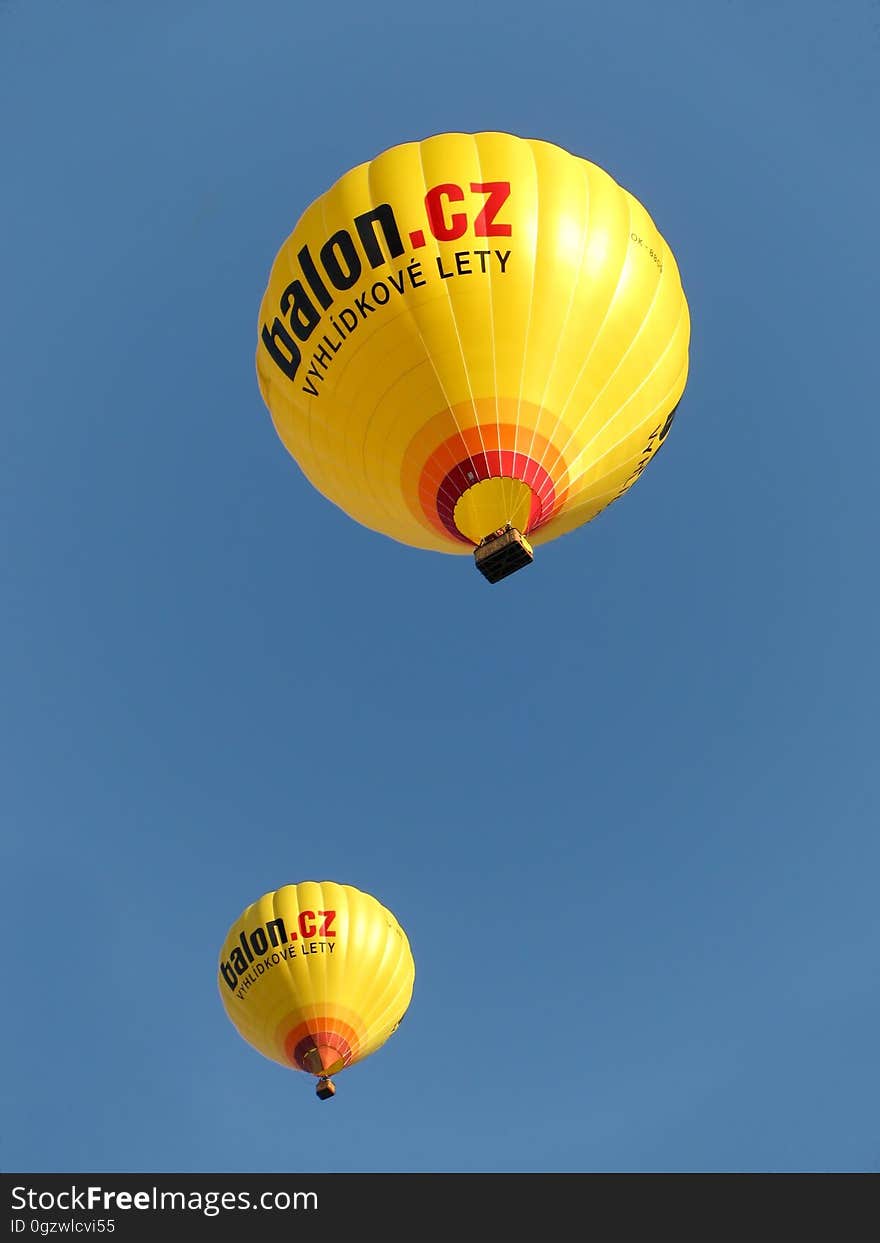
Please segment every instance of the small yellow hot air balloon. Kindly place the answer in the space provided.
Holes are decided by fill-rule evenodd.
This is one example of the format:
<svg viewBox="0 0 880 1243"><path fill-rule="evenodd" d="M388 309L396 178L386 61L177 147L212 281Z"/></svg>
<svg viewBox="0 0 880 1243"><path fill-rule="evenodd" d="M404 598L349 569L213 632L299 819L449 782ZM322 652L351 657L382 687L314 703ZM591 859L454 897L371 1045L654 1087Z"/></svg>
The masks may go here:
<svg viewBox="0 0 880 1243"><path fill-rule="evenodd" d="M496 132L442 134L392 148L347 173L306 209L275 259L260 310L256 362L259 386L281 439L313 485L356 520L403 543L440 552L474 553L479 570L492 582L532 562L533 547L587 523L633 484L665 439L688 376L689 312L675 259L643 205L599 167L550 143Z"/></svg>
<svg viewBox="0 0 880 1243"><path fill-rule="evenodd" d="M241 1036L267 1058L317 1077L317 1097L327 1099L336 1093L331 1077L380 1048L398 1027L410 1003L414 982L414 963L407 937L393 915L375 898L347 884L308 881L284 886L247 907L228 932L220 954L218 985L226 1012Z"/></svg>

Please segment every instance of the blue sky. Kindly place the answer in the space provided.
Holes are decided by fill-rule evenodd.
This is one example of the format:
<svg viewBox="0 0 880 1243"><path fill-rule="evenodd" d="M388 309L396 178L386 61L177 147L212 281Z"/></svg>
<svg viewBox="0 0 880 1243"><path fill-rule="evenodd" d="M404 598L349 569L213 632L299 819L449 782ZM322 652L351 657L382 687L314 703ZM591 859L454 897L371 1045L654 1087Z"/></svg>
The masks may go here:
<svg viewBox="0 0 880 1243"><path fill-rule="evenodd" d="M11 1171L646 1171L880 1170L876 552L878 172L875 151L880 13L876 4L735 3L470 5L231 3L11 0L0 5L2 474L2 869L5 962L0 1166ZM645 203L678 259L692 315L691 378L666 447L635 487L593 524L541 548L528 570L490 588L467 559L415 551L357 526L310 487L276 437L253 374L257 312L273 255L305 206L350 167L399 142L451 130L498 129L550 140L602 166ZM413 1004L386 1047L340 1077L335 1101L319 1105L310 1081L260 1057L232 1029L217 997L216 957L229 924L262 892L299 879L334 879L375 893L407 928L417 966Z"/></svg>

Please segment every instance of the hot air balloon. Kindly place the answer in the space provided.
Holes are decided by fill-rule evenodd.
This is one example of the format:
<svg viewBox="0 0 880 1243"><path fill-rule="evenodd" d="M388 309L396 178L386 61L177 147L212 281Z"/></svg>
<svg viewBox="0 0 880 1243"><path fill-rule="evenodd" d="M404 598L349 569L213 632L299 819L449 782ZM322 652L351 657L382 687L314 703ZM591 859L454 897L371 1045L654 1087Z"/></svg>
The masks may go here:
<svg viewBox="0 0 880 1243"><path fill-rule="evenodd" d="M247 907L229 931L220 953L218 985L226 1012L241 1036L262 1054L284 1066L317 1076L316 1093L322 1101L335 1095L332 1077L378 1050L398 1027L410 1003L414 982L414 964L407 936L393 915L374 897L344 883L308 881L284 886Z"/></svg>
<svg viewBox="0 0 880 1243"><path fill-rule="evenodd" d="M259 387L280 438L313 485L354 519L405 544L446 553L470 553L491 583L532 562L533 548L588 522L631 487L665 439L688 376L689 312L675 259L643 205L599 167L550 143L497 132L441 134L396 146L349 171L306 209L274 260L260 310L256 362Z"/></svg>

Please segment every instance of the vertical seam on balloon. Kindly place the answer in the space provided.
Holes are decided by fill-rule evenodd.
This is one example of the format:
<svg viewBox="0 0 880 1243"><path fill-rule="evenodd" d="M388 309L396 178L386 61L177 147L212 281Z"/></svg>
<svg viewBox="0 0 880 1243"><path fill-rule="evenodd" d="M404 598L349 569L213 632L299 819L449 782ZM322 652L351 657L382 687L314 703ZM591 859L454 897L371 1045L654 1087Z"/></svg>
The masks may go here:
<svg viewBox="0 0 880 1243"><path fill-rule="evenodd" d="M395 1015L402 992L399 976L401 966L406 954L412 955L401 929L393 970L384 974L380 969L387 957L391 961L388 951L392 944L390 936L386 935L382 956L374 977L377 981L385 974L386 982L382 990L374 995L377 1016L370 1028L371 1038L385 1032L385 1040L389 1037L394 1027ZM383 906L382 911L389 922L387 926L392 933L399 926L394 915Z"/></svg>
<svg viewBox="0 0 880 1243"><path fill-rule="evenodd" d="M377 459L368 459L365 450L367 434L380 403L386 400L394 385L402 379L402 374L397 374L395 380L382 392L370 411L365 413L363 441L361 445L361 466L366 494L372 506L385 520L385 526L377 526L375 519L365 525L395 539L402 539L400 515L389 500L387 489L378 486L378 479L374 480L369 468L369 462ZM399 318L406 317L413 325L422 349L422 358L416 366L426 359L431 361L420 330L411 310L405 303L397 315L386 317L374 336L388 329ZM366 193L371 206L379 195L374 191L375 179L375 166L382 155L389 154L385 152L348 173L339 181L347 181L358 171L362 170L366 179ZM349 366L355 365L365 349L368 353L374 345L374 340L369 340L346 352L342 365L336 369L336 384L338 389ZM440 383L441 392L446 401L446 395ZM388 526L395 529L396 534L391 534ZM323 230L326 234L327 227L325 218ZM406 522L407 527L410 520L408 515ZM434 368L435 377L440 380ZM351 512L343 506L344 512Z"/></svg>
<svg viewBox="0 0 880 1243"><path fill-rule="evenodd" d="M682 375L686 375L688 368L684 367L677 377L675 382L664 395L662 399L654 404L648 414L625 435L612 445L599 457L594 460L594 464L603 461L608 455L613 453L630 436L636 431L658 418L662 418L669 413L671 395L676 392ZM635 452L626 462L637 461L641 458L644 448ZM675 338L674 333L661 358L667 353ZM683 385L678 397L683 390Z"/></svg>
<svg viewBox="0 0 880 1243"><path fill-rule="evenodd" d="M459 352L473 413L474 420L486 466L488 471L489 464L482 432L476 407L467 360L458 323L456 317L451 290L451 282L444 281L444 290ZM419 148L423 185L427 195L427 183L422 156L422 143ZM473 463L471 453L467 450L468 459Z"/></svg>
<svg viewBox="0 0 880 1243"><path fill-rule="evenodd" d="M632 351L640 337L655 305L664 279L661 274L637 331L613 369L606 378L602 386L595 395L590 405L582 414L581 421L586 417L609 386ZM645 386L668 351L674 334L671 335L660 354L655 360L638 385L631 393L624 405L619 407L608 417L589 442L583 446L584 450L610 425L638 392Z"/></svg>
<svg viewBox="0 0 880 1243"><path fill-rule="evenodd" d="M370 496L379 510L387 515L389 524L393 526L397 525L398 519L387 499L387 493L383 487L378 492L371 486L365 447L370 425L379 403L386 397L389 389L385 389L366 418L361 454L363 462L364 477L368 480ZM366 164L366 179L367 195L369 206L373 206L376 197L373 192L375 164L380 157L377 156ZM388 329L397 317L395 316L384 324L384 330ZM358 346L356 352L352 354L350 361L353 362L362 347ZM370 341L363 348L370 350ZM383 330L379 328L376 335Z"/></svg>
<svg viewBox="0 0 880 1243"><path fill-rule="evenodd" d="M317 420L322 426L333 429L341 438L343 449L342 455L323 455L320 459L313 448L313 457L327 464L328 475L335 483L334 496L348 498L350 493L347 482L356 483L348 464L347 447L347 432L350 425L351 407L345 405L343 415L344 423L340 426L321 416ZM371 507L386 518L388 523L396 525L397 517L388 503L385 490L377 490L372 477L364 447L365 436L360 449L360 468L363 487ZM372 199L371 175L374 161L369 161L351 170L338 179L320 198L322 235L327 237L329 230L327 206L331 194L344 182L347 187L352 179L360 170L365 174L367 194ZM342 367L336 369L334 382L337 389L347 366L352 363L363 348L369 350L370 342L349 352ZM344 505L335 499L335 504L350 516L355 517L348 507L349 501ZM374 530L383 530L375 525L375 516L370 523L363 523L363 518L353 518ZM365 427L368 427L374 409L366 419ZM357 481L356 492L361 490L361 481ZM310 402L316 404L318 399L313 397Z"/></svg>
<svg viewBox="0 0 880 1243"><path fill-rule="evenodd" d="M278 897L281 890L277 889L272 892L270 899L270 904L273 921L279 919ZM293 968L291 960L289 957L283 961L286 974L291 986L291 992L295 992L294 986ZM287 1061L293 1064L292 1060L288 1054L285 1043L282 1043L282 1049ZM287 947L288 953L292 943L289 938L288 933ZM278 1027L277 1021L273 1026L274 1030L277 1031ZM286 1013L288 1007L285 1005L284 1009Z"/></svg>
<svg viewBox="0 0 880 1243"><path fill-rule="evenodd" d="M320 1016L324 1028L327 1029L328 982L325 952L320 957L321 982L320 991ZM319 902L315 913L317 918L318 910L327 910L328 899L325 893L325 882L322 881L318 883ZM323 1070L323 1063L321 1069Z"/></svg>
<svg viewBox="0 0 880 1243"><path fill-rule="evenodd" d="M632 398L642 390L668 353L676 338L681 320L681 307L680 305L679 318L663 349L639 384L632 392L625 403L613 412L596 431L589 441L585 442L566 468L569 473L577 461L595 441L613 422L631 402ZM616 366L594 398L589 407L583 412L579 426L581 426L598 399L608 386L638 339L656 301L662 280L662 274L637 332ZM653 408L652 413L629 430L625 435L598 458L592 460L591 467L602 460L636 431L652 418L656 416Z"/></svg>
<svg viewBox="0 0 880 1243"><path fill-rule="evenodd" d="M534 245L531 264L532 276L529 293L528 312L523 343L523 354L516 400L515 443L519 443L522 398L527 365L527 361L534 303L535 277L538 249L538 239L540 231L540 191L537 164L531 140L522 140L526 146L532 161L534 172L535 221L534 234ZM530 452L534 441L534 430L533 428Z"/></svg>
<svg viewBox="0 0 880 1243"><path fill-rule="evenodd" d="M594 333L590 347L579 369L572 382L568 395L559 410L558 417L560 423L586 370L607 323L618 292L629 254L628 242L623 251L623 257L614 287L605 309L601 322ZM566 469L562 479L567 474L569 479L573 484L572 464L568 462L566 451L569 445L575 437L593 403L586 410L582 411L567 439L561 447L560 452L565 455ZM612 182L626 204L628 225L631 218L631 208L628 193L611 178ZM580 457L582 453L578 453L575 458Z"/></svg>
<svg viewBox="0 0 880 1243"><path fill-rule="evenodd" d="M495 409L496 437L496 445L501 449L501 436L499 398L497 378L497 362L495 341L494 306L491 263L487 271L488 287L489 329L490 352L492 361L493 381L493 394ZM479 142L480 134L472 135L476 156L478 182L482 185L484 177Z"/></svg>
<svg viewBox="0 0 880 1243"><path fill-rule="evenodd" d="M678 401L684 388L682 380L688 374L686 365L676 378L675 382L659 401L652 407L651 412L624 436L607 449L601 456L593 461L592 465L596 465L612 453L634 432L648 423L668 412L670 408L670 396L678 390ZM581 494L582 498L566 508L572 513L609 497L613 500L622 495L631 485L627 485L622 491L618 486L597 494L591 494L588 489L585 494ZM640 448L621 464L621 469L628 465L638 463L644 450ZM650 461L656 455L657 449L651 454ZM674 337L674 333L670 340L670 345Z"/></svg>
<svg viewBox="0 0 880 1243"><path fill-rule="evenodd" d="M343 952L339 973L342 980L346 979L348 975L348 966L349 952L353 938L353 925L351 897L350 888L338 886L337 891L338 905L345 904L345 913L344 926L346 930L346 935L343 939ZM352 1049L352 1061L358 1061L360 1049L358 1047ZM359 1043L363 1035L358 1030L357 1034ZM350 1010L356 1009L350 1006Z"/></svg>
<svg viewBox="0 0 880 1243"><path fill-rule="evenodd" d="M414 982L414 971L410 971L411 950L401 939L391 978L394 982L393 992L390 985L384 990L388 997L381 1014L381 1026L378 1030L384 1034L382 1042L384 1044L394 1032L408 1007L412 992L411 988L405 1003L403 999L405 990L400 976L404 971L408 981L411 974Z"/></svg>
<svg viewBox="0 0 880 1243"><path fill-rule="evenodd" d="M583 375L587 369L597 344L601 337L607 324L618 293L629 256L629 243L628 239L629 227L627 228L627 242L623 250L622 259L613 290L607 304L601 321L594 334L592 343L571 386L568 396L562 406L560 413L564 413L571 401L573 395ZM618 183L612 182L626 206L627 214L627 226L631 223L631 205L628 194Z"/></svg>
<svg viewBox="0 0 880 1243"><path fill-rule="evenodd" d="M366 1026L365 1041L371 1044L384 1025L384 1015L387 1008L383 1001L394 981L394 972L384 974L382 968L388 954L390 944L388 935L389 921L394 920L389 911L376 901L376 915L382 917L385 922L386 932L379 958L372 965L371 985L368 997L369 1004L367 1008L370 1017ZM381 989L377 986L385 974L385 984Z"/></svg>
<svg viewBox="0 0 880 1243"><path fill-rule="evenodd" d="M450 398L431 353L421 332L421 329L416 319L416 326L425 351L426 356L430 362L433 369L443 396L446 407L450 413L457 432L464 446L469 460L473 464L470 452L465 443L463 431L454 412ZM423 190L423 199L427 194L427 179L424 164L423 147L425 142L420 142L418 146L419 168L420 168ZM448 299L448 288L446 291Z"/></svg>
<svg viewBox="0 0 880 1243"><path fill-rule="evenodd" d="M437 366L423 334L415 311L407 305L406 312L413 324L423 349L425 359L429 364L433 372L442 396L446 410L449 414L455 427L456 432L472 465L473 459L465 442L462 428L457 419L447 390ZM418 145L418 156L424 194L427 195L427 186L422 149L423 145L421 141Z"/></svg>
<svg viewBox="0 0 880 1243"><path fill-rule="evenodd" d="M568 305L558 339L553 361L549 370L540 405L543 411L547 393L550 387L550 378L558 360L560 348L572 313L576 294L581 282L586 254L591 202L590 171L588 163L580 160L579 164L583 175L585 190L585 198L580 253L576 277L572 284ZM568 471L564 451L556 449L555 438L558 430L562 424L562 406L556 413L555 422L548 436L537 464L545 469L544 462L548 451L551 447L560 454L560 461L563 465L563 470L556 482L557 488ZM532 439L533 445L536 428L533 428ZM564 446L571 441L570 435Z"/></svg>
<svg viewBox="0 0 880 1243"><path fill-rule="evenodd" d="M632 221L632 196L615 182L618 191L623 197L627 210L627 241L623 251L623 258L612 295L609 301L601 323L595 335L589 352L577 374L568 397L561 410L566 410L577 387L585 371L609 320L630 255L629 235ZM608 385L632 347L632 340L600 389L594 396L589 405L580 413L576 424L561 451L565 452L595 405L598 398ZM575 480L574 467L586 450L617 415L620 411L615 411L586 443L582 445L571 461L566 458L566 472L572 484ZM654 302L660 285L658 281L648 309L639 327L639 335L642 325Z"/></svg>

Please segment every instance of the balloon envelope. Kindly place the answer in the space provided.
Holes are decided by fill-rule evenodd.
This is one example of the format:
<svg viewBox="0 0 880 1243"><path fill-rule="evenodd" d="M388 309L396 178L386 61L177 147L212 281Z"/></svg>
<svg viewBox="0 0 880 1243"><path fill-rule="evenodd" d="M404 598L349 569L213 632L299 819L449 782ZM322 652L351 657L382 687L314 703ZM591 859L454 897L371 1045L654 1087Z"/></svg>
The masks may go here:
<svg viewBox="0 0 880 1243"><path fill-rule="evenodd" d="M359 522L411 546L463 554L509 523L538 545L589 521L631 486L665 439L688 373L689 312L674 256L641 203L599 167L550 143L497 132L441 134L392 148L351 170L306 209L276 257L260 310L256 361L259 386L281 439L315 487Z"/></svg>
<svg viewBox="0 0 880 1243"><path fill-rule="evenodd" d="M398 1026L410 1002L414 983L414 964L408 940L394 916L376 898L353 887L332 882L305 881L269 892L247 908L229 930L220 953L218 985L226 1012L241 1036L269 1059L324 1079L360 1061L382 1046Z"/></svg>

